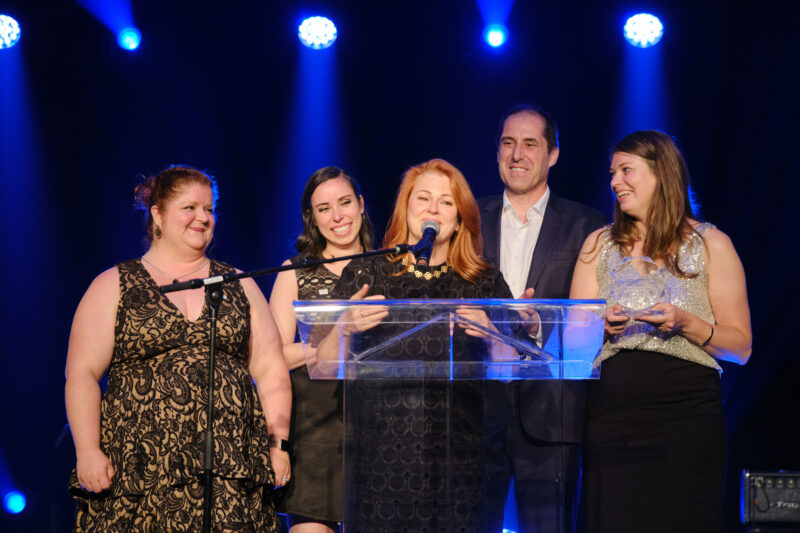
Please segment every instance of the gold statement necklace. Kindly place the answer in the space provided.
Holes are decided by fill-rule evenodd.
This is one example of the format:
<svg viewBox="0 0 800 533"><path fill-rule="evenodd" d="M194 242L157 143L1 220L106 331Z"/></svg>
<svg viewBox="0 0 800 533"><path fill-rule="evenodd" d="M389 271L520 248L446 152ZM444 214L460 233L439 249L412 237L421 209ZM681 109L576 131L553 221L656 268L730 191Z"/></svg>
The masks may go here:
<svg viewBox="0 0 800 533"><path fill-rule="evenodd" d="M418 278L423 278L426 280L430 280L434 278L440 278L442 274L447 274L449 266L445 263L433 270L425 272L416 269L415 265L410 263L408 257L404 256L401 261L401 263L409 273L413 273Z"/></svg>

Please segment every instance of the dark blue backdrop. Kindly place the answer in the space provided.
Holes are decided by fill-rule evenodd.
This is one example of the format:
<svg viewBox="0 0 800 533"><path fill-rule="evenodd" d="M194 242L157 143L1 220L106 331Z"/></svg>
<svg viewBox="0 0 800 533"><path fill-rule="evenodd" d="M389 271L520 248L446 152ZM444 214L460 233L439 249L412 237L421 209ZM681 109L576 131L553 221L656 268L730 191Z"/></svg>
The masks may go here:
<svg viewBox="0 0 800 533"><path fill-rule="evenodd" d="M130 205L138 173L151 173L170 163L190 163L218 175L221 197L214 255L247 270L278 264L292 253L292 241L299 229L298 198L304 181L317 167L330 164L346 167L362 182L368 209L378 228L384 228L400 175L407 166L432 157L446 157L463 170L478 197L500 191L493 140L498 116L512 103L531 100L549 109L561 126L561 157L550 178L553 191L611 213L607 150L630 126L663 128L676 136L687 157L705 217L730 235L745 264L753 320L754 352L746 368L725 364L723 377L730 444L726 521L730 531L737 531L738 475L741 469L800 469L796 411L800 363L791 332L798 292L795 228L798 192L798 44L791 34L793 13L780 2L727 3L676 1L610 1L516 2L507 21L511 37L504 50L489 50L481 40L481 12L473 2L450 0L418 2L278 2L133 1L133 15L144 36L141 48L133 55L118 48L110 31L77 2L0 0L0 11L14 15L24 26L21 44L0 54L0 291L3 305L0 380L0 483L12 483L28 493L30 507L18 518L0 514L2 531L69 531L72 510L65 486L75 456L69 434L64 435L63 370L72 313L93 276L117 262L143 253L141 224ZM667 30L657 52L634 60L620 33L625 16L641 9L658 13ZM337 21L340 37L334 48L315 54L301 47L294 34L301 16L316 8ZM259 281L268 293L271 279Z"/></svg>

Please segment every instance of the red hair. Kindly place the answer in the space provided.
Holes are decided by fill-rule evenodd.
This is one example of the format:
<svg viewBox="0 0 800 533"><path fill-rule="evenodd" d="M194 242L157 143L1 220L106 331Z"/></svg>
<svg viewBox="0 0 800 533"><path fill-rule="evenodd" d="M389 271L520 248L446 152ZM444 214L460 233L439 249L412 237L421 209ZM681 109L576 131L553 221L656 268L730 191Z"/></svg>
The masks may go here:
<svg viewBox="0 0 800 533"><path fill-rule="evenodd" d="M446 260L462 277L472 283L476 283L482 272L490 266L481 259L483 245L480 227L480 213L477 203L463 174L452 164L442 159L434 159L409 168L404 174L397 195L394 210L383 241L383 247L388 248L408 242L409 234L407 215L410 196L418 177L429 172L440 174L448 178L457 210L460 229L452 234ZM390 261L399 261L402 257L390 255Z"/></svg>

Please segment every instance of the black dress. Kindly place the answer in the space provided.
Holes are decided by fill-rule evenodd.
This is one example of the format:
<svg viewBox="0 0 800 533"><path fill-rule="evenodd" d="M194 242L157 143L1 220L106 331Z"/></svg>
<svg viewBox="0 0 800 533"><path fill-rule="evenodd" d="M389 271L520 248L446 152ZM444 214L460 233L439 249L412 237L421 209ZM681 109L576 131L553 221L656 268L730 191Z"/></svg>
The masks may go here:
<svg viewBox="0 0 800 533"><path fill-rule="evenodd" d="M351 477L347 487L357 487L346 496L346 527L353 532L481 532L480 508L483 477L482 442L483 434L482 381L398 380L348 380L345 395L347 432L354 437L347 444L345 455ZM365 283L370 284L369 294L382 294L388 299L414 299L510 298L511 294L499 270L490 267L474 285L449 268L447 272L429 280L409 273L393 275L405 269L402 265L380 258L353 261L344 271L335 290L335 298L348 298ZM450 353L448 324L426 328L395 345L389 357L431 360L448 359ZM456 328L453 341L454 358L467 358L476 350L485 351L482 340L470 337ZM389 324L378 326L361 337L363 342L380 342L396 335L395 327ZM419 267L424 272L441 270L436 267Z"/></svg>
<svg viewBox="0 0 800 533"><path fill-rule="evenodd" d="M310 380L308 369L305 365L291 371L293 397L290 436L292 444L292 477L277 508L280 512L310 520L330 523L342 521L343 505L343 436L342 385L341 381L325 380ZM299 300L330 299L335 285L339 277L322 265L311 268L296 270ZM290 259L293 264L299 262L305 256L299 255Z"/></svg>

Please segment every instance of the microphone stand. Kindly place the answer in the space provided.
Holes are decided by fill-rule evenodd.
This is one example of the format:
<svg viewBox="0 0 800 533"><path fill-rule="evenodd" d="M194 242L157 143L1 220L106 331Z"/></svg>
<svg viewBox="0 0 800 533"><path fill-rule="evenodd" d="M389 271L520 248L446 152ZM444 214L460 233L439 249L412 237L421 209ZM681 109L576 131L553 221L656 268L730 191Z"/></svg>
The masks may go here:
<svg viewBox="0 0 800 533"><path fill-rule="evenodd" d="M204 446L203 477L204 489L203 520L203 533L211 533L213 500L213 457L214 445L213 426L214 384L216 325L219 307L223 297L222 285L244 278L255 277L290 270L294 270L363 257L414 252L414 247L402 244L394 247L334 258L314 260L306 258L301 262L278 267L244 272L231 272L207 278L198 278L182 282L159 286L159 290L164 294L184 290L204 287L206 301L209 307L209 324L210 330L209 341L208 390L207 415Z"/></svg>

